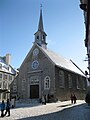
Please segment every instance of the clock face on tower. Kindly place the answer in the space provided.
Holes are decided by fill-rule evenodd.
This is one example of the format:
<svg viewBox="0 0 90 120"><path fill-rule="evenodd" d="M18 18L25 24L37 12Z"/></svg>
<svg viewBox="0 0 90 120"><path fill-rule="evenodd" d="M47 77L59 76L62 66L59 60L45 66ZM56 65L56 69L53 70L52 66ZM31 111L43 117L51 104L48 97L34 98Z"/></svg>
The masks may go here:
<svg viewBox="0 0 90 120"><path fill-rule="evenodd" d="M33 69L37 69L39 65L39 62L36 60L32 62L32 67Z"/></svg>
<svg viewBox="0 0 90 120"><path fill-rule="evenodd" d="M36 47L33 52L33 55L36 56L38 55L39 51L38 47L37 49Z"/></svg>

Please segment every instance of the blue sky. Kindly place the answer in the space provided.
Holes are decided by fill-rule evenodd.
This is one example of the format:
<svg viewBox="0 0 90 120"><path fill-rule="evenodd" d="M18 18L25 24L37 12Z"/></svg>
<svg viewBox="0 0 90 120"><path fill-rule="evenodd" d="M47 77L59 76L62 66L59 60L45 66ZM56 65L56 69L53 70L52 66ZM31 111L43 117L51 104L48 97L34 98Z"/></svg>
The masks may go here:
<svg viewBox="0 0 90 120"><path fill-rule="evenodd" d="M33 44L34 40L34 33L37 31L38 27L40 11L40 5L42 2L43 10L43 19L44 29L47 34L47 38L48 48L58 53L68 59L72 59L83 71L87 69L87 62L82 61L85 59L86 55L86 49L84 44L85 34L84 18L82 10L79 8L79 4L80 4L79 0L0 0L0 56L4 56L7 54L5 53L10 53L12 56L12 60L11 64L16 68L19 68L21 64L30 50Z"/></svg>

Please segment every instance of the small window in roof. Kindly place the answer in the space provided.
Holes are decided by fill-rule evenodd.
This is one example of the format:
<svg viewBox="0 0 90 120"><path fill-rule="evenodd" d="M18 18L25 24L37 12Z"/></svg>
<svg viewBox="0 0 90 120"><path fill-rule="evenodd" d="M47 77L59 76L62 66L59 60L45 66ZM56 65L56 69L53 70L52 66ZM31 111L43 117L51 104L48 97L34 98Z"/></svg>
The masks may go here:
<svg viewBox="0 0 90 120"><path fill-rule="evenodd" d="M2 64L0 62L0 69L2 69Z"/></svg>
<svg viewBox="0 0 90 120"><path fill-rule="evenodd" d="M0 80L2 80L2 76L3 77L1 72L0 75Z"/></svg>

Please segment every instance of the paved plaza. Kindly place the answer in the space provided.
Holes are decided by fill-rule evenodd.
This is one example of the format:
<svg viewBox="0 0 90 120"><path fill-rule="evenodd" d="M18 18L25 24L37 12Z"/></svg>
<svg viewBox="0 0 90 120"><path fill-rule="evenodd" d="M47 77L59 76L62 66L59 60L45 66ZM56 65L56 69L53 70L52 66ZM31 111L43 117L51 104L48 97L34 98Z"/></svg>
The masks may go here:
<svg viewBox="0 0 90 120"><path fill-rule="evenodd" d="M48 103L45 105L44 105L37 103L33 104L33 103L28 104L18 103L16 104L16 108L12 109L11 110L11 116L9 117L5 116L4 118L0 118L0 120L90 120L90 106L89 106L83 101L78 100L76 104L71 104L70 101L61 102L53 103Z"/></svg>

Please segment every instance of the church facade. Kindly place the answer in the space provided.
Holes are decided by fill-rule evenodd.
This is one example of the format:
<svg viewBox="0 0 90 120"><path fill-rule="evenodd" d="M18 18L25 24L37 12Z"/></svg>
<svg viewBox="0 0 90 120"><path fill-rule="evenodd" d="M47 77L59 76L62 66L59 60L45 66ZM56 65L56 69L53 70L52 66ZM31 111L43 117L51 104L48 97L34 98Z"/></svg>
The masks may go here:
<svg viewBox="0 0 90 120"><path fill-rule="evenodd" d="M71 93L77 94L76 95L78 100L79 99L84 99L86 93L87 87L87 83L85 75L75 66L71 60L68 60L52 51L47 48L46 38L47 34L44 31L42 13L42 8L40 11L40 16L38 28L37 32L33 35L35 35L35 40L33 45L31 49L24 60L19 69L19 73L16 79L14 80L17 85L17 91L16 91L18 99L41 99L43 95L49 96L47 95L49 95L52 100L52 101L56 101L57 99L62 101L63 100L69 100L70 98ZM13 81L13 83L11 86L11 96L13 95L12 90L14 83Z"/></svg>

